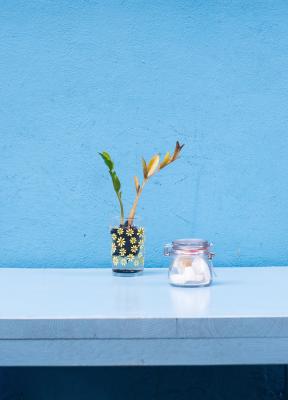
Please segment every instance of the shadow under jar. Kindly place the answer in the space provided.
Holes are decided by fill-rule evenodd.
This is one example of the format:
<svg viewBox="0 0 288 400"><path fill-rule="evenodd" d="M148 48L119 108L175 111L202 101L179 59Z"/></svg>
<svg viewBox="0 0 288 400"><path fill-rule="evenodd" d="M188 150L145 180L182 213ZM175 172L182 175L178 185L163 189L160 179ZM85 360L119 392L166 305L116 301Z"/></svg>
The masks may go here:
<svg viewBox="0 0 288 400"><path fill-rule="evenodd" d="M144 267L144 245L145 243L144 228L135 223L128 225L127 221L123 224L112 226L110 231L112 243L111 245L112 267L113 274L119 276L134 276L143 273Z"/></svg>
<svg viewBox="0 0 288 400"><path fill-rule="evenodd" d="M210 252L210 248L211 244L207 241L202 239L178 239L164 246L164 255L171 256L171 261L169 269L169 283L176 286L191 287L208 286L212 283L212 259L214 254Z"/></svg>

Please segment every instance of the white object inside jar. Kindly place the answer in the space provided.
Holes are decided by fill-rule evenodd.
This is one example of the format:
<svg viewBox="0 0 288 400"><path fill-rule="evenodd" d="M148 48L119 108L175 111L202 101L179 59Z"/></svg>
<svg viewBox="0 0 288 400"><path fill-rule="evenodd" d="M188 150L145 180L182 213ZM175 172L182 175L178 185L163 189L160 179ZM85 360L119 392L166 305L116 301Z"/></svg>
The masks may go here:
<svg viewBox="0 0 288 400"><path fill-rule="evenodd" d="M170 283L178 285L184 285L193 284L198 285L209 284L211 280L211 273L210 268L207 262L200 256L192 256L175 255L174 258L172 267L170 271Z"/></svg>

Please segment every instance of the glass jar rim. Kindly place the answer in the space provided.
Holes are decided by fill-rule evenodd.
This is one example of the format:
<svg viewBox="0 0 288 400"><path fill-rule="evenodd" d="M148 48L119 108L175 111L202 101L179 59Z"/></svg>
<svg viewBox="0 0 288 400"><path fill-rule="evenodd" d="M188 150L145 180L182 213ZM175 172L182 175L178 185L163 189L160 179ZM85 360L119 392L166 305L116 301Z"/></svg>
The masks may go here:
<svg viewBox="0 0 288 400"><path fill-rule="evenodd" d="M190 239L179 239L175 240L171 243L164 245L164 256L178 255L187 256L192 256L198 254L206 254L211 259L216 254L211 253L210 249L213 244L206 240L202 239L197 239L194 238Z"/></svg>
<svg viewBox="0 0 288 400"><path fill-rule="evenodd" d="M184 239L178 239L172 242L172 249L175 251L200 251L204 251L209 249L210 248L210 244L207 240L203 239L195 238L186 238Z"/></svg>

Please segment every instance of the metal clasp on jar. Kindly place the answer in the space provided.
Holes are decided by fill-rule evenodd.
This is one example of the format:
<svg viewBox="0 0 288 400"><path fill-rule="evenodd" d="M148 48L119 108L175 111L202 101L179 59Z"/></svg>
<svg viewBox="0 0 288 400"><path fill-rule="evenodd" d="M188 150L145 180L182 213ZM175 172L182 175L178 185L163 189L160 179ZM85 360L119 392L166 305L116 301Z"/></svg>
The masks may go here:
<svg viewBox="0 0 288 400"><path fill-rule="evenodd" d="M168 243L170 244L165 244L164 247L164 256L170 256L172 248L172 243Z"/></svg>

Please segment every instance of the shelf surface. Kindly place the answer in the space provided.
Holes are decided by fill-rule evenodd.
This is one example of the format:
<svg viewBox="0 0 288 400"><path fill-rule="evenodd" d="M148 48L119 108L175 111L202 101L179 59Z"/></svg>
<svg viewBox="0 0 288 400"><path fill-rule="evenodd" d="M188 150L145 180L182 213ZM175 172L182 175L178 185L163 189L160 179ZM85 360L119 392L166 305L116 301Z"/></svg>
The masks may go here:
<svg viewBox="0 0 288 400"><path fill-rule="evenodd" d="M176 288L168 284L167 269L146 269L142 276L124 278L112 276L111 270L102 268L84 269L0 269L0 365L198 365L288 363L288 297L287 293L288 267L217 268L213 286L201 288Z"/></svg>

